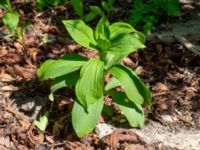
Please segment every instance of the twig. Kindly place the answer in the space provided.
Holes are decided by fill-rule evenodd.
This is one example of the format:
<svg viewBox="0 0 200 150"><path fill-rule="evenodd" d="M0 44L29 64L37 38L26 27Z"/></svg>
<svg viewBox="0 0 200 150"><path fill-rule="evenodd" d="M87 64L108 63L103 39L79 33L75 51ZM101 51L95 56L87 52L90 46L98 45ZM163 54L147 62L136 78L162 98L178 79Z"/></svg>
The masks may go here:
<svg viewBox="0 0 200 150"><path fill-rule="evenodd" d="M167 92L162 92L153 94L153 97L158 96L160 96L168 94L175 92L177 91L165 91Z"/></svg>
<svg viewBox="0 0 200 150"><path fill-rule="evenodd" d="M178 42L182 44L189 50L194 53L198 55L200 55L200 47L193 44L187 40L187 39L182 36L180 36L176 35L175 38Z"/></svg>
<svg viewBox="0 0 200 150"><path fill-rule="evenodd" d="M191 125L194 125L192 122L182 117L183 116L176 115L176 116L178 119Z"/></svg>

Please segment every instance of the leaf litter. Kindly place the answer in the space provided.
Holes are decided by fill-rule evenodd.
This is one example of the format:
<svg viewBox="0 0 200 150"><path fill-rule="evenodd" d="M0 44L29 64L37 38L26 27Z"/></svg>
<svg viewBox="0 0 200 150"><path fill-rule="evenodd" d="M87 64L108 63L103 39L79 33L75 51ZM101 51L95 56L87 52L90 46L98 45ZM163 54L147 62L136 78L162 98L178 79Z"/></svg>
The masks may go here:
<svg viewBox="0 0 200 150"><path fill-rule="evenodd" d="M142 130L134 130L120 129L116 130L101 140L96 133L92 133L80 140L74 135L70 120L70 116L66 115L70 113L72 107L72 103L69 99L74 99L74 95L72 89L62 90L56 95L56 101L53 106L48 100L48 96L49 82L42 83L36 79L35 73L41 62L48 58L57 58L66 53L75 52L90 57L96 57L97 53L91 53L68 39L65 35L64 28L57 24L56 20L52 19L59 14L59 19L66 19L66 12L67 6L60 8L51 8L43 13L37 12L33 9L30 9L29 13L25 13L26 9L18 2L15 3L19 6L22 20L33 22L33 27L25 32L23 38L23 43L14 39L0 39L0 136L0 149L78 149L82 150L91 149L102 149L106 142L108 148L113 147L117 149L176 149L181 148L180 143L187 148L198 149L198 139L200 139L200 135L199 131L200 127L200 93L200 67L199 56L193 54L185 49L182 45L175 42L171 44L167 44L155 39L146 44L147 48L143 52L139 52L131 55L122 62L133 69L138 69L140 76L150 88L153 93L153 109L145 108L146 124ZM37 118L52 106L47 131L42 132L33 125L33 120ZM118 118L117 121L107 119L106 116L102 116L101 122L109 123L117 128L127 127L126 122L122 124ZM113 105L112 101L107 100L108 105L114 108L114 117L121 115L118 108ZM33 2L25 4L29 7L33 8ZM44 40L45 35L49 35L47 41ZM24 108L25 106L30 104L34 106ZM196 143L189 143L196 139Z"/></svg>

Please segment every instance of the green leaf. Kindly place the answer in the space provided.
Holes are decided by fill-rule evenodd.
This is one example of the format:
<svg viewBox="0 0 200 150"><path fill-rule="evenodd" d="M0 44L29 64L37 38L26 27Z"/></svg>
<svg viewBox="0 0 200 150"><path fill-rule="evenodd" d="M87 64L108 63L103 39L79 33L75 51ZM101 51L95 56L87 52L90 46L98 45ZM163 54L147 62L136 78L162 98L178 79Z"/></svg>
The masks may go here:
<svg viewBox="0 0 200 150"><path fill-rule="evenodd" d="M76 56L74 55L66 55L68 56L64 56L63 59L57 60L52 60L50 59L44 62L40 67L37 72L37 76L41 79L43 80L51 78L55 78L61 76L75 71L78 70L84 65L85 61L84 62L81 56L77 56L75 60L75 57L73 61L73 59L71 59Z"/></svg>
<svg viewBox="0 0 200 150"><path fill-rule="evenodd" d="M113 97L114 101L116 102L120 109L123 113L127 119L129 123L132 127L143 127L144 125L144 113L142 108L141 105L135 104L127 99L126 94L122 92L116 91L112 91L108 94Z"/></svg>
<svg viewBox="0 0 200 150"><path fill-rule="evenodd" d="M143 33L141 32L137 32L135 35L140 41L143 45L145 42L145 37Z"/></svg>
<svg viewBox="0 0 200 150"><path fill-rule="evenodd" d="M104 88L105 91L108 91L118 86L121 86L121 84L116 78L112 77L109 81Z"/></svg>
<svg viewBox="0 0 200 150"><path fill-rule="evenodd" d="M111 46L111 42L106 38L103 38L103 37L97 40L97 48L96 49L100 51L102 51L106 50Z"/></svg>
<svg viewBox="0 0 200 150"><path fill-rule="evenodd" d="M8 5L6 1L7 0L1 0L0 3L0 8L8 9Z"/></svg>
<svg viewBox="0 0 200 150"><path fill-rule="evenodd" d="M41 11L42 10L49 5L54 6L55 6L66 3L68 1L66 0L37 0L37 9L39 9Z"/></svg>
<svg viewBox="0 0 200 150"><path fill-rule="evenodd" d="M107 53L105 59L105 68L108 69L114 65L119 63L121 60L127 56L127 54L123 55L118 55L110 53Z"/></svg>
<svg viewBox="0 0 200 150"><path fill-rule="evenodd" d="M14 11L10 12L9 10L4 16L3 18L3 22L5 26L9 29L10 33L14 33L18 25L19 21L19 16L18 12Z"/></svg>
<svg viewBox="0 0 200 150"><path fill-rule="evenodd" d="M110 106L104 105L103 109L103 113L110 117L114 115L115 112L114 111L112 107Z"/></svg>
<svg viewBox="0 0 200 150"><path fill-rule="evenodd" d="M96 17L98 14L91 11L89 13L84 16L84 20L85 22L89 22L93 20L95 17L96 19Z"/></svg>
<svg viewBox="0 0 200 150"><path fill-rule="evenodd" d="M121 34L122 34L137 33L138 31L133 28L130 24L122 22L115 22L117 23L113 23L110 27L110 34L111 32L110 37L110 39L112 39Z"/></svg>
<svg viewBox="0 0 200 150"><path fill-rule="evenodd" d="M39 121L35 120L34 119L34 123L41 131L45 131L45 130L48 124L48 117L49 113L47 112L45 112L45 114L39 118Z"/></svg>
<svg viewBox="0 0 200 150"><path fill-rule="evenodd" d="M139 92L143 98L144 100L144 104L150 105L151 103L152 96L151 93L147 87L140 79L135 72L130 69L130 68L124 66L120 66L126 70L131 76L131 77L133 80L135 84L136 85Z"/></svg>
<svg viewBox="0 0 200 150"><path fill-rule="evenodd" d="M63 23L65 26L70 35L73 39L75 41L79 44L83 46L83 47L90 48L92 44L93 45L96 45L96 43L94 39L94 35L93 30L82 21L80 20L64 20Z"/></svg>
<svg viewBox="0 0 200 150"><path fill-rule="evenodd" d="M72 0L72 4L74 11L75 9L76 14L80 16L81 17L82 17L84 12L83 11L83 4L81 0Z"/></svg>
<svg viewBox="0 0 200 150"><path fill-rule="evenodd" d="M108 3L104 1L103 0L101 4L102 6L105 10L108 10L109 6L108 8Z"/></svg>
<svg viewBox="0 0 200 150"><path fill-rule="evenodd" d="M94 58L92 59L91 59L86 63L84 65L81 69L80 76L75 88L77 98L81 105L82 105L87 109L89 105L94 103L102 96L103 92L103 87L104 69L104 64L101 60Z"/></svg>
<svg viewBox="0 0 200 150"><path fill-rule="evenodd" d="M128 34L121 34L119 35L113 39L111 41L112 45L105 51L115 54L120 55L127 55L131 53L132 52L136 51L137 49L141 49L145 47L140 41L137 36L133 34L134 35Z"/></svg>
<svg viewBox="0 0 200 150"><path fill-rule="evenodd" d="M94 19L97 15L102 15L103 13L101 9L102 8L100 8L97 6L90 6L90 12L84 16L84 18L85 22L89 22Z"/></svg>
<svg viewBox="0 0 200 150"><path fill-rule="evenodd" d="M67 2L67 0L47 0L48 4L53 5L51 6L56 6L60 4L63 4Z"/></svg>
<svg viewBox="0 0 200 150"><path fill-rule="evenodd" d="M178 16L180 13L180 8L179 1L177 0L168 0L166 3L166 8L165 6L168 15L171 16Z"/></svg>
<svg viewBox="0 0 200 150"><path fill-rule="evenodd" d="M112 67L109 71L121 84L122 85L127 96L131 101L137 104L142 104L144 100L143 101L143 97L140 94L138 90L137 86L134 81L135 80L129 70L128 70L124 67L120 65L115 65L117 66Z"/></svg>
<svg viewBox="0 0 200 150"><path fill-rule="evenodd" d="M51 83L51 92L49 96L50 100L52 101L54 100L53 93L57 91L59 89L66 87L74 86L78 80L79 78L79 74L78 76L77 72L72 72L74 73L70 73L57 78Z"/></svg>
<svg viewBox="0 0 200 150"><path fill-rule="evenodd" d="M88 106L88 112L86 112L83 106L76 101L75 100L74 105L72 111L72 124L74 129L76 133L80 138L85 136L86 135L94 129L102 111L104 103L103 99L103 95L101 95L101 96L95 103Z"/></svg>
<svg viewBox="0 0 200 150"><path fill-rule="evenodd" d="M37 9L41 10L40 11L44 9L48 4L47 5L47 0L37 0Z"/></svg>
<svg viewBox="0 0 200 150"><path fill-rule="evenodd" d="M102 16L102 17L98 23L95 29L95 38L96 40L101 39L109 39L110 34L109 23L107 18L105 17L107 16Z"/></svg>

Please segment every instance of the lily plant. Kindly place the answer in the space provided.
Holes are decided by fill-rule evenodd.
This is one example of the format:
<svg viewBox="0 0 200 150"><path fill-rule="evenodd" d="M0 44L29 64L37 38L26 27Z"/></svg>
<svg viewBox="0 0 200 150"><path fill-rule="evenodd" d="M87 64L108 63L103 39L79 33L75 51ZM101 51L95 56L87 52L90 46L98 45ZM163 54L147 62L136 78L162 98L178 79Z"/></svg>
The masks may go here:
<svg viewBox="0 0 200 150"><path fill-rule="evenodd" d="M82 20L63 20L63 24L65 25L66 29L74 41L91 51L94 50L99 52L98 57L92 58L88 58L74 53L68 54L57 60L50 59L45 61L38 70L37 75L41 80L53 79L51 86L51 93L48 97L52 100L54 100L53 92L65 87L74 87L76 96L73 106L72 113L72 125L78 137L83 137L93 130L95 128L104 106L104 96L109 95L117 105L127 119L131 127L142 127L144 124L144 113L142 107L143 104L151 104L151 94L146 85L142 82L134 71L127 67L120 64L120 61L129 55L129 54L145 47L143 34L134 29L131 25L123 22L118 22L110 24L107 18L103 16L98 23L94 30L83 22ZM105 83L105 76L110 73L110 80Z"/></svg>

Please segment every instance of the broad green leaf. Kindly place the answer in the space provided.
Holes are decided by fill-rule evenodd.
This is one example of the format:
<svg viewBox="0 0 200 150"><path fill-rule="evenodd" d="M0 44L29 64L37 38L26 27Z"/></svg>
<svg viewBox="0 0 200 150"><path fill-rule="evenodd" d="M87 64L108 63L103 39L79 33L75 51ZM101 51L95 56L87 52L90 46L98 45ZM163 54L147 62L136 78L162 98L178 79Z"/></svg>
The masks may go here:
<svg viewBox="0 0 200 150"><path fill-rule="evenodd" d="M133 79L134 82L137 87L137 88L144 100L144 104L149 104L147 105L151 104L151 101L152 97L151 93L147 87L139 78L136 73L129 68L124 66L120 66L126 70L130 74L132 79Z"/></svg>
<svg viewBox="0 0 200 150"><path fill-rule="evenodd" d="M97 40L97 48L100 52L101 51L107 50L111 45L111 43L107 38L103 38L103 37Z"/></svg>
<svg viewBox="0 0 200 150"><path fill-rule="evenodd" d="M110 27L110 39L112 39L121 34L138 33L136 32L138 31L134 29L130 24L122 22L115 22L117 23L113 23Z"/></svg>
<svg viewBox="0 0 200 150"><path fill-rule="evenodd" d="M95 29L95 38L96 40L101 39L109 39L110 34L109 25L108 18L107 20L106 16L102 16L102 17L98 23Z"/></svg>
<svg viewBox="0 0 200 150"><path fill-rule="evenodd" d="M83 67L81 68L80 77L76 85L75 89L77 98L81 105L83 105L86 109L87 111L87 108L89 105L94 103L102 96L103 92L103 87L104 69L104 64L101 60L94 58L92 59L91 59L85 63Z"/></svg>
<svg viewBox="0 0 200 150"><path fill-rule="evenodd" d="M140 41L142 44L145 44L145 37L143 33L141 32L137 32L135 35Z"/></svg>
<svg viewBox="0 0 200 150"><path fill-rule="evenodd" d="M96 45L96 43L94 39L94 35L93 30L82 21L80 20L64 20L63 23L65 26L70 35L73 39L75 41L79 44L83 46L83 47L90 48L92 44L93 45Z"/></svg>
<svg viewBox="0 0 200 150"><path fill-rule="evenodd" d="M120 109L123 113L127 119L129 123L132 127L143 127L144 123L144 113L142 108L141 105L135 104L127 99L126 94L122 92L112 91L108 94L111 96L112 96L114 101L116 102Z"/></svg>
<svg viewBox="0 0 200 150"><path fill-rule="evenodd" d="M105 59L105 68L108 69L114 65L119 63L121 60L127 56L127 54L125 55L116 55L111 53L107 53Z"/></svg>
<svg viewBox="0 0 200 150"><path fill-rule="evenodd" d="M134 81L134 78L132 78L132 74L126 69L122 66L121 65L117 65L113 67L108 71L122 84L120 85L122 85L127 96L131 101L137 104L142 104L144 100L143 101L143 97L140 94L137 88L137 86Z"/></svg>
<svg viewBox="0 0 200 150"><path fill-rule="evenodd" d="M81 0L72 0L72 4L74 11L75 9L76 14L80 16L81 17L82 17L84 12L83 11L84 7L83 9L83 4Z"/></svg>
<svg viewBox="0 0 200 150"><path fill-rule="evenodd" d="M116 78L112 77L109 81L104 88L105 91L108 91L118 86L121 86L121 84Z"/></svg>
<svg viewBox="0 0 200 150"><path fill-rule="evenodd" d="M55 78L61 76L75 71L80 69L84 63L87 61L83 61L82 56L79 56L75 57L76 55L69 54L69 55L64 56L63 59L56 60L52 60L50 59L44 62L40 67L37 72L37 76L41 79ZM73 57L74 59L74 60L72 59Z"/></svg>
<svg viewBox="0 0 200 150"><path fill-rule="evenodd" d="M45 131L46 128L48 124L48 115L49 115L47 111L44 115L39 118L39 121L35 120L34 123L41 131Z"/></svg>
<svg viewBox="0 0 200 150"><path fill-rule="evenodd" d="M74 129L76 133L80 138L85 136L86 135L94 129L102 111L104 103L103 99L103 95L101 95L101 96L95 103L88 106L88 112L86 112L83 106L76 101L75 100L74 105L72 111L72 124Z"/></svg>
<svg viewBox="0 0 200 150"><path fill-rule="evenodd" d="M57 91L59 89L66 87L74 86L78 80L79 76L77 72L72 72L74 73L70 73L57 78L51 83L51 87L50 88L51 92L49 96L50 100L52 101L54 100L53 93Z"/></svg>
<svg viewBox="0 0 200 150"><path fill-rule="evenodd" d="M16 32L15 31L18 25L19 21L19 16L18 12L14 11L10 12L10 11L6 13L3 17L3 22L5 26L9 29L10 33Z"/></svg>
<svg viewBox="0 0 200 150"><path fill-rule="evenodd" d="M97 6L90 6L90 12L84 16L84 18L85 22L89 22L93 20L97 15L102 15L103 13L101 9L102 8L100 8Z"/></svg>
<svg viewBox="0 0 200 150"><path fill-rule="evenodd" d="M127 55L139 49L141 49L145 47L140 41L137 36L129 34L121 34L119 35L113 39L111 41L112 45L105 51L107 51L114 54L121 55Z"/></svg>

